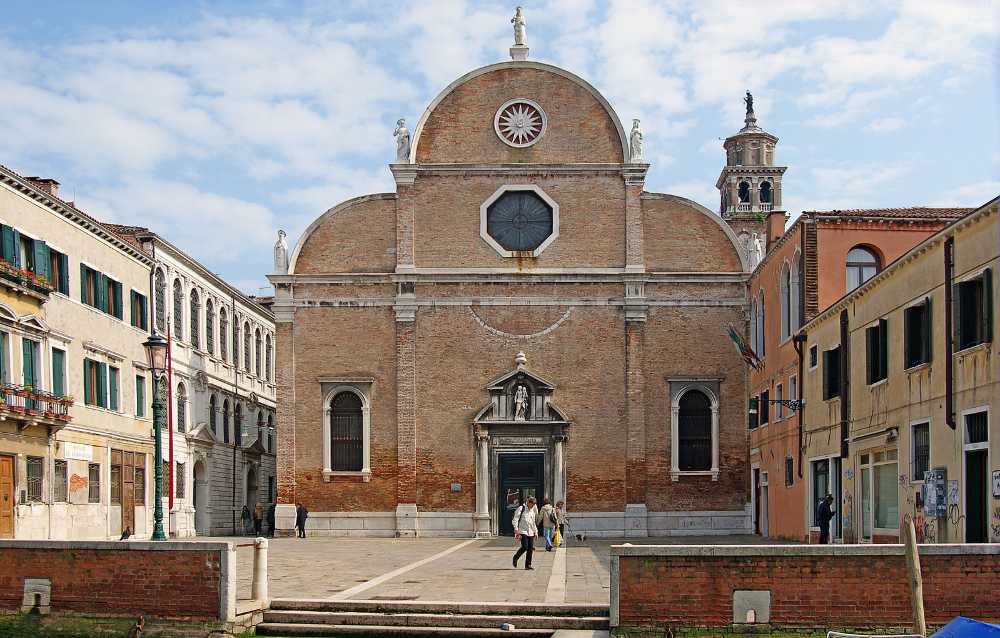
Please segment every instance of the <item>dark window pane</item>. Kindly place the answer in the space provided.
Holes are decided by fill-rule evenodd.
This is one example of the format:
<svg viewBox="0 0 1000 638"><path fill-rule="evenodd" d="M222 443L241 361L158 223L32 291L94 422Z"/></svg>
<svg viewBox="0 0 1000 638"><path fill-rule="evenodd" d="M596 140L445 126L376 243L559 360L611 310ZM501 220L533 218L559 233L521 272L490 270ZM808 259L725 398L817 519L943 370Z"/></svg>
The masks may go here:
<svg viewBox="0 0 1000 638"><path fill-rule="evenodd" d="M711 403L705 394L695 389L686 393L680 400L678 422L678 463L680 471L697 471L710 470L712 466L712 420Z"/></svg>
<svg viewBox="0 0 1000 638"><path fill-rule="evenodd" d="M553 212L551 207L535 193L530 191L507 191L487 209L487 233L505 249L511 251L533 251L553 232Z"/></svg>
<svg viewBox="0 0 1000 638"><path fill-rule="evenodd" d="M352 392L341 392L334 397L331 403L331 469L335 471L361 471L363 462L363 422L362 403L360 398Z"/></svg>

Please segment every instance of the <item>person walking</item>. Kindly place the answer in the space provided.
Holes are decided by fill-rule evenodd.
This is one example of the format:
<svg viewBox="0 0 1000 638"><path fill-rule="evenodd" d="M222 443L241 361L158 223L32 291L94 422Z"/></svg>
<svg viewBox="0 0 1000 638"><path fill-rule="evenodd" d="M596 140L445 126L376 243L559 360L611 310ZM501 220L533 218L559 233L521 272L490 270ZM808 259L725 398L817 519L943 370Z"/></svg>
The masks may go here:
<svg viewBox="0 0 1000 638"><path fill-rule="evenodd" d="M820 544L830 544L830 521L835 517L835 512L831 506L834 500L832 494L827 494L820 503L816 513L817 523L820 529Z"/></svg>
<svg viewBox="0 0 1000 638"><path fill-rule="evenodd" d="M273 538L275 533L276 509L276 503L271 503L267 510L266 520L268 527L268 536Z"/></svg>
<svg viewBox="0 0 1000 638"><path fill-rule="evenodd" d="M563 545L565 545L567 541L567 536L566 532L569 526L569 516L566 514L564 501L558 501L556 505L556 520L559 533Z"/></svg>
<svg viewBox="0 0 1000 638"><path fill-rule="evenodd" d="M298 503L296 507L296 527L298 531L298 538L306 538L305 530L308 515L308 510L302 503Z"/></svg>
<svg viewBox="0 0 1000 638"><path fill-rule="evenodd" d="M556 519L556 512L549 498L545 497L543 500L543 505L540 511L540 516L542 528L542 532L545 543L545 547L546 551L552 551L553 547L553 538L555 530L557 524Z"/></svg>
<svg viewBox="0 0 1000 638"><path fill-rule="evenodd" d="M517 568L520 557L526 553L525 570L534 570L531 565L534 548L534 539L538 532L537 523L538 512L535 497L528 497L525 502L515 510L512 523L516 540L520 541L520 547L514 555L512 560L513 566Z"/></svg>
<svg viewBox="0 0 1000 638"><path fill-rule="evenodd" d="M253 526L252 515L248 506L244 504L241 514L241 523L243 527L243 535L251 535L253 531Z"/></svg>
<svg viewBox="0 0 1000 638"><path fill-rule="evenodd" d="M253 519L254 533L256 537L261 536L264 513L262 505L258 502L255 506L253 513Z"/></svg>

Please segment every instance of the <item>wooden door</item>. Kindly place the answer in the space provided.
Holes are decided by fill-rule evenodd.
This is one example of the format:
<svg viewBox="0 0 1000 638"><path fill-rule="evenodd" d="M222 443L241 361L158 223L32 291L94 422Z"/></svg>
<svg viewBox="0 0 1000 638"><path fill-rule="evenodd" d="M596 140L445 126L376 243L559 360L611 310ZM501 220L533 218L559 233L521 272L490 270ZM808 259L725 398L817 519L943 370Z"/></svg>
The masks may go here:
<svg viewBox="0 0 1000 638"><path fill-rule="evenodd" d="M134 534L135 530L135 494L134 479L135 475L134 464L134 453L126 451L123 455L122 473L122 499L122 524L123 530L127 528Z"/></svg>
<svg viewBox="0 0 1000 638"><path fill-rule="evenodd" d="M13 538L14 534L14 458L10 456L0 456L0 538Z"/></svg>

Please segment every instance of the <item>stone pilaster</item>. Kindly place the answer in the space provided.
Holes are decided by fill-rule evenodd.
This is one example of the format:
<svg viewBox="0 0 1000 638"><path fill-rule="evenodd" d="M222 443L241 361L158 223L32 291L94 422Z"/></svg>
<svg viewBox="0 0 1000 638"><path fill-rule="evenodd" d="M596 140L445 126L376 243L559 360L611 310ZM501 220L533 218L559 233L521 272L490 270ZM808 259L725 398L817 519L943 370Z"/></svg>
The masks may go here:
<svg viewBox="0 0 1000 638"><path fill-rule="evenodd" d="M477 431L475 435L477 448L476 453L476 510L473 518L475 537L491 537L489 507L489 433L484 431Z"/></svg>
<svg viewBox="0 0 1000 638"><path fill-rule="evenodd" d="M645 304L644 285L641 281L626 281L625 352L626 418L626 474L625 478L626 504L625 534L632 537L647 536L646 501L647 480L646 465L646 434L643 365L643 350L647 309Z"/></svg>
<svg viewBox="0 0 1000 638"><path fill-rule="evenodd" d="M625 220L626 224L626 272L640 272L644 270L643 226L641 200L641 194L643 190L645 177L648 170L649 164L633 164L625 166L624 177L626 200Z"/></svg>
<svg viewBox="0 0 1000 638"><path fill-rule="evenodd" d="M391 164L390 168L396 181L397 193L396 205L397 209L396 238L396 272L403 272L411 271L415 268L414 253L414 212L412 200L412 190L416 177L416 166L409 164Z"/></svg>
<svg viewBox="0 0 1000 638"><path fill-rule="evenodd" d="M415 379L416 307L414 303L413 283L401 283L395 306L397 417L397 503L396 519L397 536L410 537L417 535L416 475Z"/></svg>

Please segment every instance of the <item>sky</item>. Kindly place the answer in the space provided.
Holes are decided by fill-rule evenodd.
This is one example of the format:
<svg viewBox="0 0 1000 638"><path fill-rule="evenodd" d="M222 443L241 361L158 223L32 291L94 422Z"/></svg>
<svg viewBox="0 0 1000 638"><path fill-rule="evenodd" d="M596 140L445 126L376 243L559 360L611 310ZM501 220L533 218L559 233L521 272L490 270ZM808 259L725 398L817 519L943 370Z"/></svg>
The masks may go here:
<svg viewBox="0 0 1000 638"><path fill-rule="evenodd" d="M7 0L0 32L0 163L24 175L50 176L61 182L61 196L103 221L148 226L247 293L266 295L277 228L288 231L290 246L317 216L350 196L395 190L387 165L395 157L394 122L404 116L412 131L428 103L453 80L476 67L509 59L514 3L429 0L406 2L187 2ZM783 182L784 205L793 217L803 210L928 205L978 206L1000 192L1000 4L997 0L835 1L630 0L620 2L523 0L530 59L556 64L582 76L606 96L624 123L641 118L649 171L645 189L689 197L715 211L719 197L714 185L725 159L720 140L743 126L743 91L752 90L759 125L779 137L775 163L788 166Z"/></svg>

